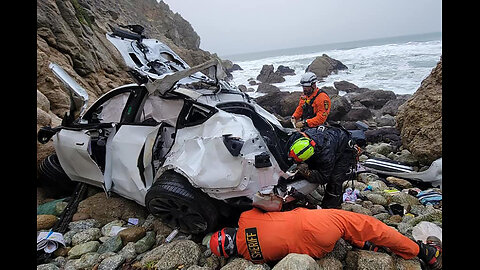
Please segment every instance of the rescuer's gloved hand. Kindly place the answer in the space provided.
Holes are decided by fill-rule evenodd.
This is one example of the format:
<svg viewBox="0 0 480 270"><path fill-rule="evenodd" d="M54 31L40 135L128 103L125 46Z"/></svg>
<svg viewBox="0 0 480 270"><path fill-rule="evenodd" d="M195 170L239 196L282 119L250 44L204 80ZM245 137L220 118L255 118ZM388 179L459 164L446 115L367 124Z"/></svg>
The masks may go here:
<svg viewBox="0 0 480 270"><path fill-rule="evenodd" d="M311 171L306 163L300 163L297 167L298 173L299 173L308 179L309 179L311 175Z"/></svg>
<svg viewBox="0 0 480 270"><path fill-rule="evenodd" d="M297 128L301 128L307 125L303 122L305 121L298 121L300 122L296 122L295 127Z"/></svg>

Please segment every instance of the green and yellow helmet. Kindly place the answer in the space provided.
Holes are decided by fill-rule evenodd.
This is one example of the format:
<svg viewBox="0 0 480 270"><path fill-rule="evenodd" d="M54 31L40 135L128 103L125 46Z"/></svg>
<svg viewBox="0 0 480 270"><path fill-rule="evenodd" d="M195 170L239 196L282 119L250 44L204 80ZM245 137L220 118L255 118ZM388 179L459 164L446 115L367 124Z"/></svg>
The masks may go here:
<svg viewBox="0 0 480 270"><path fill-rule="evenodd" d="M315 142L312 140L306 137L302 137L296 140L295 140L291 147L290 146L289 157L293 157L296 162L302 162L306 160L311 157L314 153Z"/></svg>

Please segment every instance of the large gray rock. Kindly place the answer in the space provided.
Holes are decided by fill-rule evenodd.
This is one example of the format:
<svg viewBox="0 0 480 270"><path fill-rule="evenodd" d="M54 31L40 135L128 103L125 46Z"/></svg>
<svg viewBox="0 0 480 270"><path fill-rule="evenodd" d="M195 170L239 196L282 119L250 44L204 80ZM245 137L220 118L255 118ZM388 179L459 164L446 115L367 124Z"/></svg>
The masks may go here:
<svg viewBox="0 0 480 270"><path fill-rule="evenodd" d="M273 270L320 270L320 267L313 258L308 255L304 254L302 254L290 253L277 263L272 269Z"/></svg>
<svg viewBox="0 0 480 270"><path fill-rule="evenodd" d="M274 72L274 66L272 65L263 65L259 75L255 78L258 80L264 83L280 83L285 81L285 80L280 73Z"/></svg>
<svg viewBox="0 0 480 270"><path fill-rule="evenodd" d="M379 269L388 270L395 270L394 262L391 256L385 253L361 250L357 250L355 251L350 251L347 253L345 269L350 270L375 270Z"/></svg>
<svg viewBox="0 0 480 270"><path fill-rule="evenodd" d="M423 80L420 86L410 99L401 105L396 116L397 127L400 131L401 136L404 147L410 151L414 155L424 164L429 164L442 156L442 60L440 60L427 78Z"/></svg>
<svg viewBox="0 0 480 270"><path fill-rule="evenodd" d="M242 258L235 258L227 264L220 269L223 270L238 270L245 269L251 266L253 266L253 264L252 262Z"/></svg>
<svg viewBox="0 0 480 270"><path fill-rule="evenodd" d="M121 266L125 259L123 256L119 255L116 255L106 258L99 264L98 269L99 270L114 270Z"/></svg>
<svg viewBox="0 0 480 270"><path fill-rule="evenodd" d="M144 267L154 261L157 261L156 266L159 269L172 269L184 264L185 269L192 265L197 264L199 260L201 252L200 247L194 242L190 240L179 240L173 242L161 245L147 252L138 263L137 263L139 267Z"/></svg>
<svg viewBox="0 0 480 270"><path fill-rule="evenodd" d="M286 92L282 92L278 91L280 92L270 93L266 95L256 98L255 100L258 104L271 113L275 113L283 117L289 117L293 114L299 103L300 98L303 92L294 92L290 93Z"/></svg>
<svg viewBox="0 0 480 270"><path fill-rule="evenodd" d="M340 91L343 91L348 93L350 92L354 92L359 89L359 87L352 83L345 81L338 81L334 82L334 87Z"/></svg>
<svg viewBox="0 0 480 270"><path fill-rule="evenodd" d="M99 247L97 252L101 254L103 253L110 252L118 252L123 247L123 243L121 238L117 235L109 238L103 243Z"/></svg>
<svg viewBox="0 0 480 270"><path fill-rule="evenodd" d="M362 94L351 96L351 102L353 103L357 101L359 102L368 108L375 109L381 109L388 101L395 100L396 96L394 92L393 91L379 90L371 90L369 91L363 92Z"/></svg>
<svg viewBox="0 0 480 270"><path fill-rule="evenodd" d="M72 244L73 246L91 241L97 240L102 236L99 228L91 228L84 230L73 235L72 240Z"/></svg>
<svg viewBox="0 0 480 270"><path fill-rule="evenodd" d="M352 109L352 105L351 104L345 97L337 95L336 95L332 97L331 98L331 107L330 112L328 116L327 121L337 121L341 120L343 116L344 116Z"/></svg>
<svg viewBox="0 0 480 270"><path fill-rule="evenodd" d="M339 70L343 70L348 69L348 67L344 65L344 64L337 60L332 58L325 54L321 55L323 56L316 57L312 63L306 68L306 72L311 72L315 73L319 80L333 73L337 74Z"/></svg>
<svg viewBox="0 0 480 270"><path fill-rule="evenodd" d="M132 217L138 218L141 220L145 220L147 213L146 208L129 199L118 197L106 197L104 193L101 192L87 198L79 203L77 210L77 213L86 213L102 225L104 225L112 221L121 219L126 220Z"/></svg>
<svg viewBox="0 0 480 270"><path fill-rule="evenodd" d="M90 241L85 243L77 245L71 248L68 252L68 259L74 259L79 258L84 254L91 252L96 252L101 244L97 241Z"/></svg>

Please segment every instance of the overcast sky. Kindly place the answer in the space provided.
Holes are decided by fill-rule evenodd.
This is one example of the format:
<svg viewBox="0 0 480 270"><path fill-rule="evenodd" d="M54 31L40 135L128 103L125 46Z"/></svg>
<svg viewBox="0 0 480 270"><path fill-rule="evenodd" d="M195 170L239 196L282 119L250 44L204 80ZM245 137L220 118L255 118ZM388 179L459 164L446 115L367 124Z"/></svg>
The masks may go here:
<svg viewBox="0 0 480 270"><path fill-rule="evenodd" d="M442 32L442 0L436 0L164 0L173 12L177 12L190 23L201 39L200 48L222 56L242 53L263 51L331 43L434 32Z"/></svg>

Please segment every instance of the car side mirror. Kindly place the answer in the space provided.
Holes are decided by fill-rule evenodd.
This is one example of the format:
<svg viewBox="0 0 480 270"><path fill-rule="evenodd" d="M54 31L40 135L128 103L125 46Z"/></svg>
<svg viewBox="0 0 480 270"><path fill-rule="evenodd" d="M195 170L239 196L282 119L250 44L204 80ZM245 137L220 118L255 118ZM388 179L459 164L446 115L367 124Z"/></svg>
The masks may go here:
<svg viewBox="0 0 480 270"><path fill-rule="evenodd" d="M67 89L69 93L70 99L70 109L69 113L65 116L63 125L67 125L72 123L78 116L82 115L86 108L88 104L88 94L86 90L82 87L70 76L65 72L65 70L58 65L54 63L50 63L49 67L57 78L64 84Z"/></svg>

